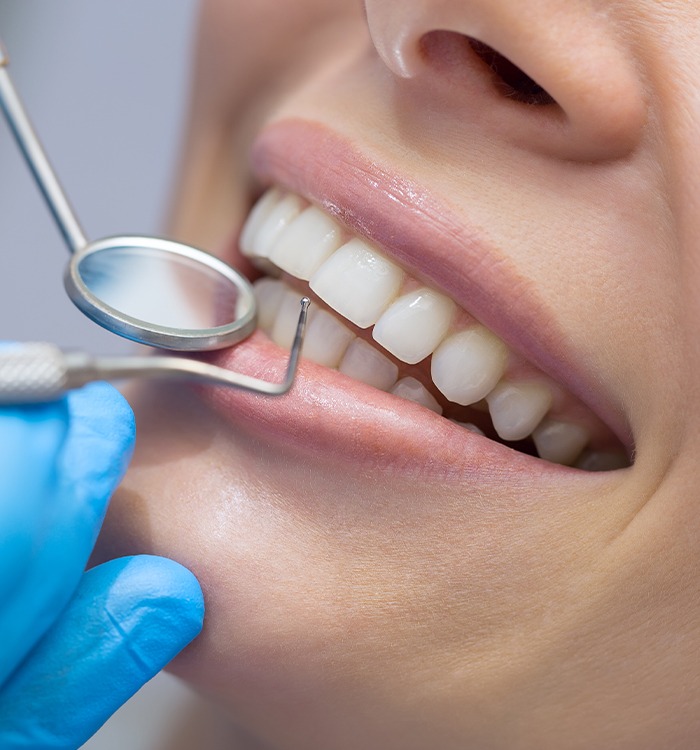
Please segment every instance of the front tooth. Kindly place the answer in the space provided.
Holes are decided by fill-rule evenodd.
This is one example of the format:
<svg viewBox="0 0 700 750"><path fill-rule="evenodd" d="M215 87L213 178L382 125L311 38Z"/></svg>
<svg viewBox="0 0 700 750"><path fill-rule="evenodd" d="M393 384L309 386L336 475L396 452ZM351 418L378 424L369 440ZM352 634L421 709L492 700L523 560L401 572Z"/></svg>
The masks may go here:
<svg viewBox="0 0 700 750"><path fill-rule="evenodd" d="M373 347L357 337L349 346L339 366L339 371L355 379L384 391L388 391L396 382L398 375L398 367Z"/></svg>
<svg viewBox="0 0 700 750"><path fill-rule="evenodd" d="M325 261L311 278L310 285L311 289L332 308L361 328L366 328L374 324L398 293L403 279L402 270L382 256L361 240L355 239L344 245Z"/></svg>
<svg viewBox="0 0 700 750"><path fill-rule="evenodd" d="M551 420L545 420L533 433L533 439L539 455L542 459L555 463L570 465L574 463L590 439L587 429L579 425Z"/></svg>
<svg viewBox="0 0 700 750"><path fill-rule="evenodd" d="M456 305L448 298L428 288L422 288L409 293L396 300L380 317L373 330L373 339L399 359L409 364L415 364L421 361L435 350L447 333Z"/></svg>
<svg viewBox="0 0 700 750"><path fill-rule="evenodd" d="M318 310L308 324L304 341L303 350L304 357L324 366L332 368L337 368L344 354L350 343L355 337L351 331L325 310Z"/></svg>
<svg viewBox="0 0 700 750"><path fill-rule="evenodd" d="M454 334L444 340L432 356L431 371L433 382L449 401L462 405L469 405L484 398L496 385L505 371L508 355L508 351L504 343L487 329L482 326L477 326Z"/></svg>
<svg viewBox="0 0 700 750"><path fill-rule="evenodd" d="M417 380L411 377L405 377L398 381L391 389L391 393L393 394L421 405L440 415L443 413L442 407L427 389Z"/></svg>
<svg viewBox="0 0 700 750"><path fill-rule="evenodd" d="M253 284L258 309L257 318L258 327L268 334L271 331L277 316L283 298L287 289L282 282L267 277L263 277Z"/></svg>
<svg viewBox="0 0 700 750"><path fill-rule="evenodd" d="M260 229L265 222L267 218L283 197L282 192L276 188L269 190L260 198L252 209L247 218L243 227L239 241L239 246L242 254L248 257L252 257L255 253L255 240Z"/></svg>
<svg viewBox="0 0 700 750"><path fill-rule="evenodd" d="M270 254L271 261L279 268L300 279L309 280L322 263L342 245L341 229L333 219L314 206L310 206L295 218L286 230L278 238Z"/></svg>
<svg viewBox="0 0 700 750"><path fill-rule="evenodd" d="M299 196L292 194L287 194L272 207L265 212L262 221L254 223L255 232L251 231L251 236L246 238L246 248L243 252L251 258L269 260L273 248L277 240L294 219L300 214L304 207L304 203Z"/></svg>
<svg viewBox="0 0 700 750"><path fill-rule="evenodd" d="M299 294L290 290L286 290L283 296L273 325L271 329L270 337L275 343L284 348L288 349L292 346L295 336L299 318L300 298Z"/></svg>
<svg viewBox="0 0 700 750"><path fill-rule="evenodd" d="M530 382L501 382L487 395L486 399L489 405L493 426L500 437L504 440L514 441L523 439L532 433L548 411L552 402L552 395L548 386L542 383Z"/></svg>

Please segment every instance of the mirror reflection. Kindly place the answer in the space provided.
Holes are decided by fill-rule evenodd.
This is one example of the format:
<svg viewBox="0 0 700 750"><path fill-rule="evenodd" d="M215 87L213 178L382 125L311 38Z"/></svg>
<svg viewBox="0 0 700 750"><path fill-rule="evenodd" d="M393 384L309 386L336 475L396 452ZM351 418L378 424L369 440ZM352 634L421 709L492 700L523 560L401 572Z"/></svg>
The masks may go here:
<svg viewBox="0 0 700 750"><path fill-rule="evenodd" d="M186 257L152 247L110 246L87 255L81 259L78 268L79 275L91 293L103 302L123 314L158 326L191 330L213 328L230 324L248 312L235 284L215 269Z"/></svg>

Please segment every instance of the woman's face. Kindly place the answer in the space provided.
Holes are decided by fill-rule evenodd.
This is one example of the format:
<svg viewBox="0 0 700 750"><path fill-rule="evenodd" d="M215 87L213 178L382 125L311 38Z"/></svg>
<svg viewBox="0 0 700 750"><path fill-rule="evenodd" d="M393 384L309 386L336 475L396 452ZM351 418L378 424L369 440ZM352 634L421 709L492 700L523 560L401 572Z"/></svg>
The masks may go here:
<svg viewBox="0 0 700 750"><path fill-rule="evenodd" d="M140 434L134 463L108 517L100 554L154 553L173 557L192 569L203 585L208 607L204 633L173 665L174 671L226 704L245 735L269 748L421 748L686 748L700 737L697 457L699 453L700 192L700 3L677 0L530 0L525 11L517 0L209 0L203 3L190 129L173 216L173 234L210 249L258 279L262 331L212 360L232 369L272 379L281 377L300 295L311 294L315 309L294 391L279 401L226 390L149 384L131 392ZM263 202L239 238L248 212L261 195Z"/></svg>

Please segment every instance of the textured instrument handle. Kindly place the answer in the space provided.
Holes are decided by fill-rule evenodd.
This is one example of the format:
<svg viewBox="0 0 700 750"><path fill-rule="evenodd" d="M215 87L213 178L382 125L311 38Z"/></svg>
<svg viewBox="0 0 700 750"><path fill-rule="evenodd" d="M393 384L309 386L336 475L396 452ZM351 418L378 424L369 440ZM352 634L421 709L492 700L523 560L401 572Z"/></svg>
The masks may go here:
<svg viewBox="0 0 700 750"><path fill-rule="evenodd" d="M49 401L60 397L66 389L68 381L68 371L65 356L58 347L47 343L32 343L13 346L5 350L0 350L0 404L23 404Z"/></svg>

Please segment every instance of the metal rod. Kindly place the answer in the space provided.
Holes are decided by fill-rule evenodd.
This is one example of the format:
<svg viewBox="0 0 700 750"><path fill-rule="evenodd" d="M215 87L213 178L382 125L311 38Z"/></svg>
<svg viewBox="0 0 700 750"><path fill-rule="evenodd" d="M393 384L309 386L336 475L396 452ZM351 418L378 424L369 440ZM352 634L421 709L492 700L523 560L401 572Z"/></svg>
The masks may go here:
<svg viewBox="0 0 700 750"><path fill-rule="evenodd" d="M138 357L96 358L84 353L65 353L52 344L22 344L0 351L0 405L38 403L58 399L67 390L79 387L95 380L115 380L143 377L205 382L210 384L234 387L269 396L279 396L288 392L294 381L303 342L309 303L308 298L302 298L301 309L284 379L276 383L233 372L217 366L181 357Z"/></svg>
<svg viewBox="0 0 700 750"><path fill-rule="evenodd" d="M278 383L263 380L227 370L221 367L195 360L170 356L165 357L157 356L118 358L93 358L82 354L66 355L67 375L67 388L74 388L95 380L117 380L143 377L204 382L216 385L229 386L269 396L278 396L287 393L293 384L303 341L309 303L308 297L300 301L301 309L284 379Z"/></svg>
<svg viewBox="0 0 700 750"><path fill-rule="evenodd" d="M78 220L38 138L7 69L9 58L0 40L0 107L3 111L20 149L71 252L75 253L87 245L87 240Z"/></svg>

